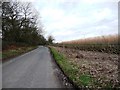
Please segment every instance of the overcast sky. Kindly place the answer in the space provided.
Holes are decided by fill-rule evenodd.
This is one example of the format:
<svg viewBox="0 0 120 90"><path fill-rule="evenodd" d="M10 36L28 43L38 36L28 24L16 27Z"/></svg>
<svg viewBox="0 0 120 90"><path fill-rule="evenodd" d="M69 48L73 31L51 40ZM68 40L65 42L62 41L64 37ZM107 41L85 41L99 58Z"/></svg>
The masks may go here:
<svg viewBox="0 0 120 90"><path fill-rule="evenodd" d="M45 32L45 36L51 35L55 38L56 42L66 41L71 40L84 38L88 37L92 37L102 35L117 34L118 32L118 1L120 0L29 0L27 1L32 1L35 8L40 14L42 24L43 24Z"/></svg>

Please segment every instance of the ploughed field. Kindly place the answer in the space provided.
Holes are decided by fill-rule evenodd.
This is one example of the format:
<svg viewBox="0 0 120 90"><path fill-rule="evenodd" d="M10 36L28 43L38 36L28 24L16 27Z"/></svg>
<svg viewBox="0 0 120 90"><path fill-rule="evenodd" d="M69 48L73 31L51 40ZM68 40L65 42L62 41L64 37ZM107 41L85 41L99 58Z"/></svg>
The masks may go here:
<svg viewBox="0 0 120 90"><path fill-rule="evenodd" d="M80 76L78 75L85 74L89 75L94 79L95 83L90 87L102 87L106 86L111 87L117 87L118 85L118 55L116 54L105 53L93 51L84 51L75 49L59 47L53 47L60 53L62 53L65 57L69 58L65 60L67 60L72 64L80 70L77 73L78 78Z"/></svg>

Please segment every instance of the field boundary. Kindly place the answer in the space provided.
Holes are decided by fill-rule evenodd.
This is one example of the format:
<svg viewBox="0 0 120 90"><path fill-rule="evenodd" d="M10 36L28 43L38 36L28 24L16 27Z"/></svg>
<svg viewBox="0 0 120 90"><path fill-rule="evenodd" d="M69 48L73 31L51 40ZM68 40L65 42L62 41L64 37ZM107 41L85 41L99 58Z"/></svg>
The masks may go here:
<svg viewBox="0 0 120 90"><path fill-rule="evenodd" d="M52 58L54 60L56 64L65 76L70 84L72 84L73 88L73 90L75 89L76 90L80 90L80 88L68 77L60 66L55 59L55 58L52 52L50 47L48 47Z"/></svg>
<svg viewBox="0 0 120 90"><path fill-rule="evenodd" d="M107 77L103 75L103 78L101 76L97 75L99 76L96 75L100 73L97 71L102 70L100 66L100 69L99 67L95 68L97 67L93 68L96 70L97 69L96 73L97 72L98 73L94 74L94 75L86 71L84 71L84 69L86 66L84 65L86 65L84 62L82 66L81 64L83 63L81 63L79 68L79 66L77 67L76 65L78 64L73 63L75 62L70 61L71 59L72 58L68 58L66 55L66 53L70 52L71 51L67 51L63 50L63 51L54 47L55 46L51 46L49 47L51 51L50 50L52 57L53 57L55 62L61 70L65 76L66 76L69 81L74 87L76 90L79 89L83 89L81 90L86 89L94 90L107 89L116 89L118 88L118 84L117 81L113 82L110 81L113 80L119 80L116 78L107 78ZM102 63L98 63L96 64L95 65L101 64L102 66ZM102 68L105 69L105 72L107 67ZM103 73L104 74L109 76L107 72L107 74ZM110 74L113 75L114 75L114 71L113 73ZM68 55L72 55L70 54L72 53L68 54ZM103 79L104 77L106 79ZM110 69L113 70L115 69ZM83 72L81 71L82 70L83 70ZM83 69L79 69L81 68ZM110 71L109 69L108 71ZM115 72L117 72L116 70ZM106 81L107 79L107 83ZM94 70L93 71L94 73Z"/></svg>
<svg viewBox="0 0 120 90"><path fill-rule="evenodd" d="M16 55L13 55L9 57L3 59L2 57L1 59L2 63L4 63L10 60L11 59L15 58L19 56L23 55L36 49L38 47L35 47L30 50L23 52L20 53Z"/></svg>

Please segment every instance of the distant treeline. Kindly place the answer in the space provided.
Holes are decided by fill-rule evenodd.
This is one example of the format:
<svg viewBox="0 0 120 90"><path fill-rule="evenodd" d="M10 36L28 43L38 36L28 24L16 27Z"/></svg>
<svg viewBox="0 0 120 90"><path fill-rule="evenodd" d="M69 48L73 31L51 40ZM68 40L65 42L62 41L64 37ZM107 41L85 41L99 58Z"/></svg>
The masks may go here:
<svg viewBox="0 0 120 90"><path fill-rule="evenodd" d="M42 25L39 21L39 15L37 11L33 8L31 3L14 2L10 1L11 2L6 2L2 3L2 40L3 48L5 48L7 46L12 44L17 45L43 45L47 44L47 40L44 37L42 33L43 33Z"/></svg>

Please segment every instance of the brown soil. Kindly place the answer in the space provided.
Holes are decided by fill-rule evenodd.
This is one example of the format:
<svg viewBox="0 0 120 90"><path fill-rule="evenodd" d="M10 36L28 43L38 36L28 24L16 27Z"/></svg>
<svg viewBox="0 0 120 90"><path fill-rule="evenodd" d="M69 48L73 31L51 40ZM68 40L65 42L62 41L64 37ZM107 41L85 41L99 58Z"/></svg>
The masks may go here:
<svg viewBox="0 0 120 90"><path fill-rule="evenodd" d="M75 65L79 68L79 72L83 74L85 73L89 73L96 81L97 79L97 82L103 86L104 86L109 83L110 85L111 83L112 87L116 87L116 84L118 87L118 55L114 54L103 53L99 52L85 51L77 50L73 49L69 49L65 48L55 47L58 51L59 52L63 53L68 59L69 57L69 61Z"/></svg>

